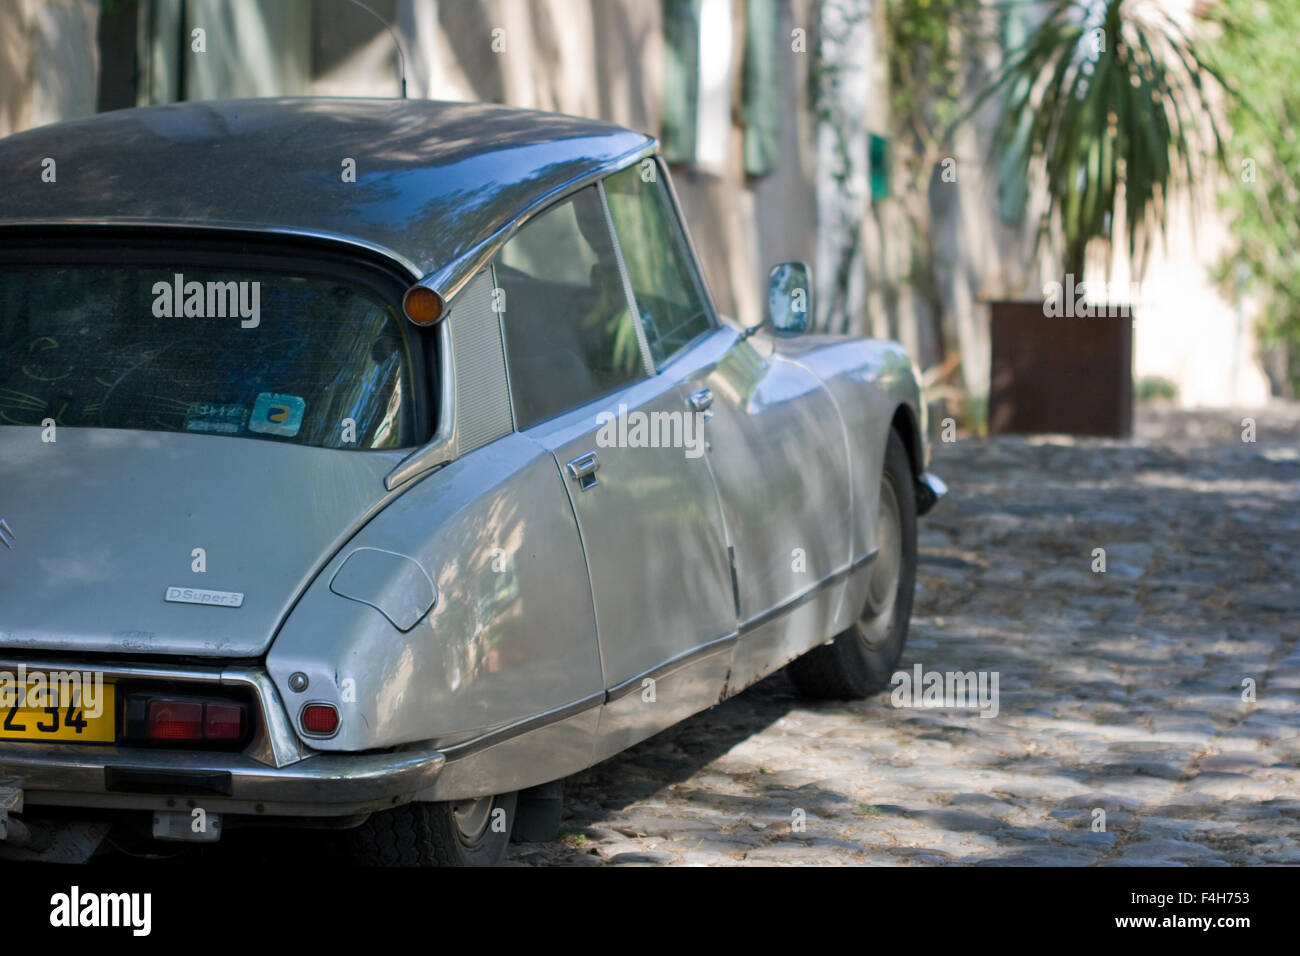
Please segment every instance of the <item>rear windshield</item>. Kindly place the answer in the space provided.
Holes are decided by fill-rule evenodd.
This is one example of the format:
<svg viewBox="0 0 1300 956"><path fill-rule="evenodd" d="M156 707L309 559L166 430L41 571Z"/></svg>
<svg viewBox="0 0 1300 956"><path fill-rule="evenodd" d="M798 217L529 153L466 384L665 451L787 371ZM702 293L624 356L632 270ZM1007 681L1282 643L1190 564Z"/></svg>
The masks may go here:
<svg viewBox="0 0 1300 956"><path fill-rule="evenodd" d="M227 435L340 449L387 449L415 445L414 342L388 296L362 281L305 270L214 266L210 257L202 266L165 261L75 264L0 261L0 424L39 425L51 418L58 425Z"/></svg>

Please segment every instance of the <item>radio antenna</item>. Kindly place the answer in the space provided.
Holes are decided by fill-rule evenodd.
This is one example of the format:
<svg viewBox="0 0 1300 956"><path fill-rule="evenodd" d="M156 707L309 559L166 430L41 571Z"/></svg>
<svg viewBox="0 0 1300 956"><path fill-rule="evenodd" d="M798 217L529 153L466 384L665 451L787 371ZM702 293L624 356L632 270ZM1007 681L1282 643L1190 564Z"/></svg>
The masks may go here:
<svg viewBox="0 0 1300 956"><path fill-rule="evenodd" d="M407 95L405 71L405 61L403 47L391 25L374 10L359 0L350 0L348 1L364 10L385 26L393 40L399 54L399 74L401 94L401 99L406 99Z"/></svg>

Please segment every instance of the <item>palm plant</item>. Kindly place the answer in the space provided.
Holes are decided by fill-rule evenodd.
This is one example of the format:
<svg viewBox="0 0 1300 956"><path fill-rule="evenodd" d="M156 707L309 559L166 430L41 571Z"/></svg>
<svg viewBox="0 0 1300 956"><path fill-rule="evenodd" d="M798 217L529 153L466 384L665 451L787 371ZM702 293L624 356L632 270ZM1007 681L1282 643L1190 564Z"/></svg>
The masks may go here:
<svg viewBox="0 0 1300 956"><path fill-rule="evenodd" d="M1153 235L1164 234L1170 192L1195 180L1200 159L1214 153L1223 161L1223 143L1213 117L1213 88L1230 89L1221 76L1198 55L1182 26L1155 0L1045 0L1045 14L977 99L977 104L995 93L1004 97L995 141L1008 148L1003 167L1027 183L1036 165L1045 173L1048 202L1039 225L1038 240L1059 230L1064 271L1082 276L1086 250L1097 239L1109 252L1116 220L1122 211L1129 254L1137 274L1142 272Z"/></svg>

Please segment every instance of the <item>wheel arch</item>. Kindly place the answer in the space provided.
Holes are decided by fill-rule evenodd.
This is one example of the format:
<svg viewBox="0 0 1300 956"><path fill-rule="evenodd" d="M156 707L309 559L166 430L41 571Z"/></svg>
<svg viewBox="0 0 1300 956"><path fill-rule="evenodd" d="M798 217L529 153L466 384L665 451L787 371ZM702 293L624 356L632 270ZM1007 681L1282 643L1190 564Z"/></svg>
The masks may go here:
<svg viewBox="0 0 1300 956"><path fill-rule="evenodd" d="M897 406L892 417L890 429L898 434L907 452L914 478L919 478L925 470L924 442L915 413L905 401Z"/></svg>

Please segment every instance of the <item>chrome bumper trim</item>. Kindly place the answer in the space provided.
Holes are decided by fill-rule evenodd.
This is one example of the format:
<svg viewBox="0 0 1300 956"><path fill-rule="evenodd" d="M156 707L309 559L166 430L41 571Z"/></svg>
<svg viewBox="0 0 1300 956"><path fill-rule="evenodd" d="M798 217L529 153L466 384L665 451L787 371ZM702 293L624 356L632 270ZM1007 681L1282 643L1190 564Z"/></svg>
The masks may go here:
<svg viewBox="0 0 1300 956"><path fill-rule="evenodd" d="M257 811L275 814L277 805L312 805L312 815L342 814L397 804L432 785L446 761L442 752L428 748L373 754L317 754L282 768L267 767L241 754L168 751L86 745L44 745L21 743L0 744L0 777L16 779L28 804L115 804L134 798L180 798L214 807L225 802L262 804Z"/></svg>

